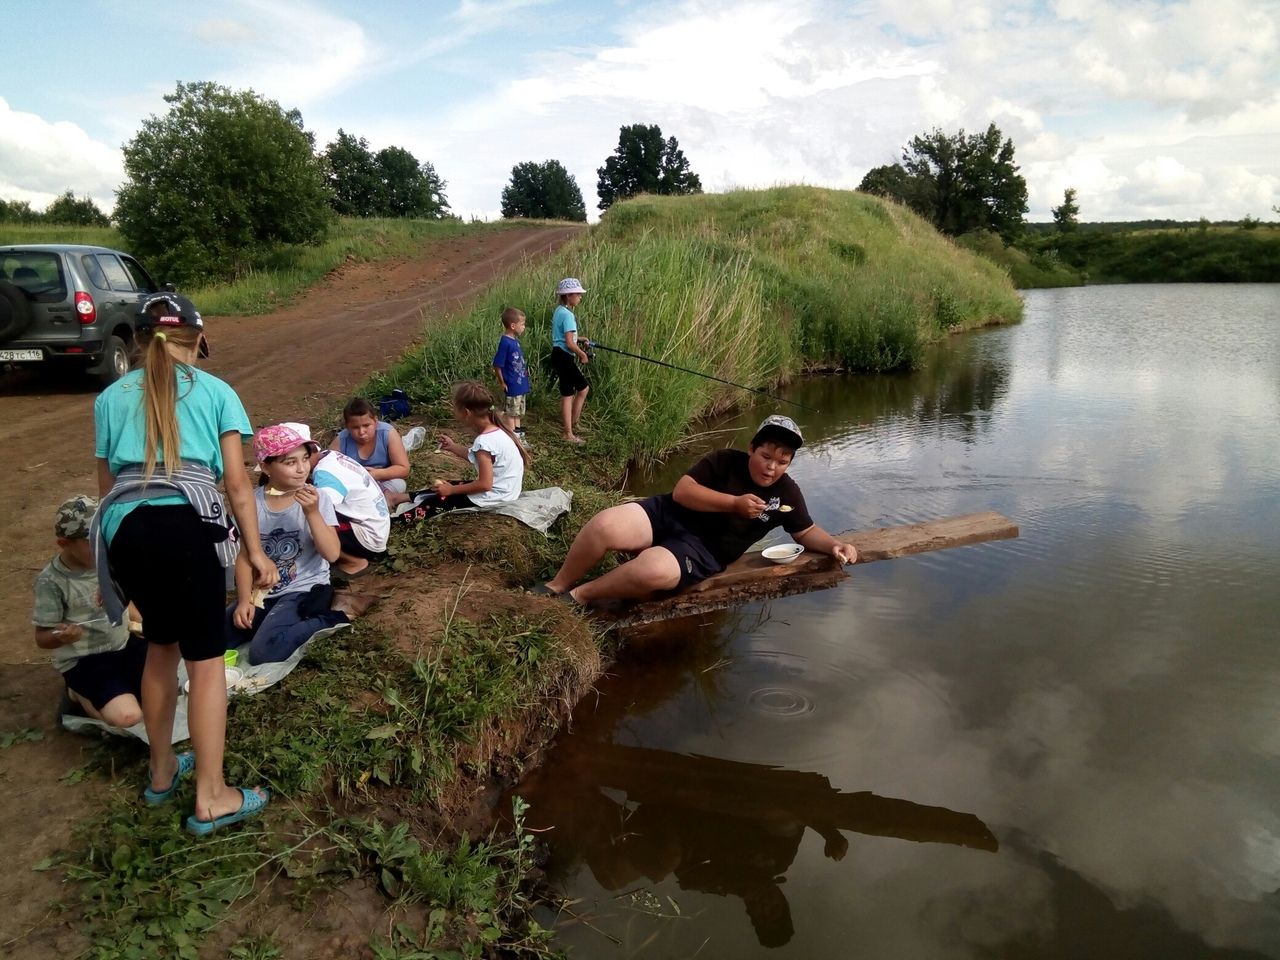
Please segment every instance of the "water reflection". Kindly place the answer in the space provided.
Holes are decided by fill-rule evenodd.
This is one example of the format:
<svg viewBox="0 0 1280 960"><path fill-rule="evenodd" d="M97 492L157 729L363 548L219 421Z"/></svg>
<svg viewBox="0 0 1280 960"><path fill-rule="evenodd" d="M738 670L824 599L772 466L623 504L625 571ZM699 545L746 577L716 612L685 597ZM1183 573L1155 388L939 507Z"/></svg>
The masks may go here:
<svg viewBox="0 0 1280 960"><path fill-rule="evenodd" d="M718 420L714 430L696 438L666 463L641 472L632 479L637 491L668 490L694 457L725 446L745 447L763 415L780 410L794 416L804 429L807 445L818 445L832 439L848 439L851 424L877 425L877 429L907 430L914 434L922 429L971 444L990 429L991 416L1008 392L1010 377L1008 355L979 349L974 340L957 340L932 349L921 368L911 372L873 377L837 375L811 378L793 383L784 395L819 412L802 411L769 401L754 402L738 413Z"/></svg>
<svg viewBox="0 0 1280 960"><path fill-rule="evenodd" d="M825 776L815 773L594 741L572 734L559 743L551 761L520 787L531 806L527 824L535 830L554 830L550 875L564 877L584 861L604 890L619 891L642 879L656 883L671 875L683 890L740 898L760 946L775 947L788 943L795 933L791 909L782 887L807 828L822 837L824 856L837 862L845 857L850 843L841 831L920 842L952 844L993 852L999 848L993 833L976 816L866 792L848 793L836 790Z"/></svg>

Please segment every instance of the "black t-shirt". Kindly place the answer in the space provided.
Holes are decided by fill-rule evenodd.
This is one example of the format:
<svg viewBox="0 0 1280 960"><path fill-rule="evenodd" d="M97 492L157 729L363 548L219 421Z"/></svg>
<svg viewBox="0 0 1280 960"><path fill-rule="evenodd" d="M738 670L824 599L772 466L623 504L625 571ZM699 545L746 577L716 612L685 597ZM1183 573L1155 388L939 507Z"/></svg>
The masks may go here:
<svg viewBox="0 0 1280 960"><path fill-rule="evenodd" d="M749 454L739 450L723 449L707 454L685 473L702 486L734 496L753 494L766 502L767 510L753 520L733 513L695 511L676 504L677 515L686 528L702 540L719 563L726 566L735 560L769 531L781 525L792 536L813 525L799 486L785 474L769 487L758 486L751 478L748 466ZM790 506L790 511L780 511L781 506Z"/></svg>

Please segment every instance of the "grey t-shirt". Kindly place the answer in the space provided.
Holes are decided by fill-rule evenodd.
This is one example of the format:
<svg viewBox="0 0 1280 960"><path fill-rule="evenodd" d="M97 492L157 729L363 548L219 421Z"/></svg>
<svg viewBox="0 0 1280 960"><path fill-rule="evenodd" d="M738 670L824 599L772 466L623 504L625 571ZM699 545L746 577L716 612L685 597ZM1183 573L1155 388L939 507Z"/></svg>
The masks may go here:
<svg viewBox="0 0 1280 960"><path fill-rule="evenodd" d="M32 620L36 627L52 628L66 622L82 624L82 638L74 643L52 650L52 661L61 672L66 672L80 659L89 655L122 649L130 639L127 624L115 626L108 622L106 613L97 600L98 582L96 569L74 570L66 566L58 555L37 576L33 589L35 602Z"/></svg>
<svg viewBox="0 0 1280 960"><path fill-rule="evenodd" d="M302 507L292 500L285 509L278 511L271 510L266 503L265 487L259 486L255 492L258 522L263 550L276 565L281 578L268 595L269 599L291 593L308 591L315 585L329 583L329 564L317 551ZM325 524L336 527L338 523L332 503L322 495L319 499L319 510Z"/></svg>

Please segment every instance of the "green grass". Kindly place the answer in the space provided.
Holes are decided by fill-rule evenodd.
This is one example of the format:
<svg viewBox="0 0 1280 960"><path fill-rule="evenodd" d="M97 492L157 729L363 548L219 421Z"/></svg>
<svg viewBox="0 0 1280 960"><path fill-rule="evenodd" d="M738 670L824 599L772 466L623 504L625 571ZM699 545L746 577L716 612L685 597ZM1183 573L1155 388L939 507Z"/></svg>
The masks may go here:
<svg viewBox="0 0 1280 960"><path fill-rule="evenodd" d="M283 245L250 266L246 274L236 280L182 291L207 315L247 315L267 313L283 305L349 260L370 261L414 254L431 244L456 235L507 229L512 223L468 224L458 220L435 221L417 220L336 218L325 239L316 245ZM79 243L128 250L128 243L115 228L76 227L38 224L27 225L0 223L0 245L26 243ZM156 275L157 282L163 283L167 278Z"/></svg>
<svg viewBox="0 0 1280 960"><path fill-rule="evenodd" d="M60 868L76 885L93 957L107 960L191 957L254 896L274 882L291 882L295 898L313 896L351 878L369 877L385 892L389 906L426 905L373 945L379 956L435 956L431 953L397 953L408 946L473 957L493 948L514 955L544 955L548 934L530 920L527 889L532 869L531 838L520 829L521 806L517 800L515 834L424 845L406 826L426 802L454 784L464 762L483 762L484 738L494 736L500 724L564 695L570 649L555 637L552 623L527 616L491 617L481 622L450 615L444 624L419 624L426 633L414 656L363 624L323 642L286 680L256 696L236 700L229 714L227 769L229 782L266 784L276 797L264 818L196 842L177 826L194 801L191 782L184 783L173 803L155 809L136 802L146 763L135 750L114 742L101 763L121 772L99 814L86 820L77 833L74 850L36 869ZM236 941L245 955L270 955L260 939L246 934Z"/></svg>
<svg viewBox="0 0 1280 960"><path fill-rule="evenodd" d="M59 243L94 245L120 249L123 239L115 228L48 224L22 224L10 222L0 222L0 245Z"/></svg>
<svg viewBox="0 0 1280 960"><path fill-rule="evenodd" d="M928 345L951 330L1019 319L1022 304L1003 270L953 244L908 210L861 193L791 187L686 197L643 197L613 206L600 224L547 262L521 270L483 294L468 315L429 332L425 343L369 384L374 393L398 384L419 401L439 403L455 379L493 380L488 364L501 331L497 319L504 306L519 306L530 318L524 349L535 369L534 418L553 418L558 402L552 379L539 363L548 350L554 285L559 276L579 276L589 292L577 311L581 333L602 343L760 388L782 382L813 366L880 371L916 365ZM587 406L599 429L587 452L616 464L659 456L685 435L692 420L730 407L742 399L742 391L635 360L601 353L587 371L593 386Z"/></svg>

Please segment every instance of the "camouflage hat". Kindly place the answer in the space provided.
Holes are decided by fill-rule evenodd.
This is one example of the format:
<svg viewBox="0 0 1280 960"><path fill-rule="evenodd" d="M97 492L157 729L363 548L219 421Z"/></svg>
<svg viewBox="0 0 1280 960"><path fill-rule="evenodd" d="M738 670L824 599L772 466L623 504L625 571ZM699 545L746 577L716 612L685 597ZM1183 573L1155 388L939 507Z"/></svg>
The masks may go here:
<svg viewBox="0 0 1280 960"><path fill-rule="evenodd" d="M64 502L57 511L55 522L55 537L69 539L87 538L89 534L90 524L98 505L97 499L85 495L79 495Z"/></svg>

